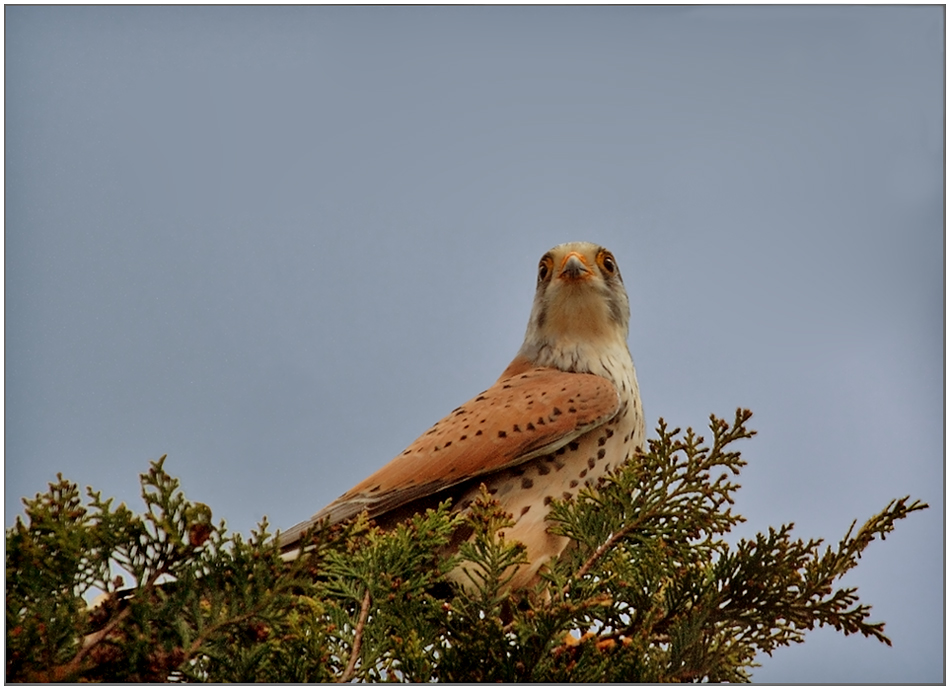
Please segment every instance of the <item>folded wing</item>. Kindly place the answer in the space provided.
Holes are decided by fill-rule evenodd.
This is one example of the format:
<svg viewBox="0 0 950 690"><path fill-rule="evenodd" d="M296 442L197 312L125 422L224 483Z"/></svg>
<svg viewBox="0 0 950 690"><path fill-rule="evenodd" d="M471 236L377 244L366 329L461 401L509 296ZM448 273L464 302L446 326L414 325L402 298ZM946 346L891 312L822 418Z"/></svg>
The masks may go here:
<svg viewBox="0 0 950 690"><path fill-rule="evenodd" d="M529 368L521 370L511 368L493 386L440 420L391 462L341 496L308 520L295 526L280 536L280 545L285 548L292 547L306 530L317 521L327 519L334 523L350 518L365 510L372 519L420 498L431 495L465 481L511 467L556 450L587 431L604 423L618 413L621 403L618 392L610 381L597 375L564 372L550 368Z"/></svg>

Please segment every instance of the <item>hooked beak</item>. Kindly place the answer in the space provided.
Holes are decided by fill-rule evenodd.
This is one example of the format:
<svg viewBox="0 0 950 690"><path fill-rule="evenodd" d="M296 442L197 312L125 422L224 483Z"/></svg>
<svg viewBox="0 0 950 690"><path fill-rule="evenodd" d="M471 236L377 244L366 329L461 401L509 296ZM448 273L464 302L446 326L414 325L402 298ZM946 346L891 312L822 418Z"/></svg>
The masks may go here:
<svg viewBox="0 0 950 690"><path fill-rule="evenodd" d="M583 257L577 252L569 252L562 261L558 277L571 282L590 278L593 274Z"/></svg>

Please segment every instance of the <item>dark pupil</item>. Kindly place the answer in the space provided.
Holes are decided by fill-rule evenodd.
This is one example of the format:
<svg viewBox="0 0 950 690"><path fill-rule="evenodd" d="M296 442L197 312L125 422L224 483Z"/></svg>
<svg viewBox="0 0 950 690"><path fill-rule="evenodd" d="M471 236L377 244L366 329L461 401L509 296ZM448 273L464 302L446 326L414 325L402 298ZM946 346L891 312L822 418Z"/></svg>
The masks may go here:
<svg viewBox="0 0 950 690"><path fill-rule="evenodd" d="M603 261L606 269L612 273L615 269L615 265L613 260L609 257L605 257Z"/></svg>
<svg viewBox="0 0 950 690"><path fill-rule="evenodd" d="M546 263L541 263L539 267L539 278L542 280L546 278L548 271Z"/></svg>

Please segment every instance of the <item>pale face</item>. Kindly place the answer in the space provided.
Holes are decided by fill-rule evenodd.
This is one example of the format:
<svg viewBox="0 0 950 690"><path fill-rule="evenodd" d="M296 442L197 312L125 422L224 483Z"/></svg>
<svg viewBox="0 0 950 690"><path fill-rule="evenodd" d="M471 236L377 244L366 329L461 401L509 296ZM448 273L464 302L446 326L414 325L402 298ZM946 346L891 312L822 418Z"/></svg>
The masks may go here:
<svg viewBox="0 0 950 690"><path fill-rule="evenodd" d="M529 347L553 346L574 343L594 344L626 340L629 321L629 302L616 261L609 251L591 243L577 242L559 245L545 254L539 263L537 289L525 343Z"/></svg>

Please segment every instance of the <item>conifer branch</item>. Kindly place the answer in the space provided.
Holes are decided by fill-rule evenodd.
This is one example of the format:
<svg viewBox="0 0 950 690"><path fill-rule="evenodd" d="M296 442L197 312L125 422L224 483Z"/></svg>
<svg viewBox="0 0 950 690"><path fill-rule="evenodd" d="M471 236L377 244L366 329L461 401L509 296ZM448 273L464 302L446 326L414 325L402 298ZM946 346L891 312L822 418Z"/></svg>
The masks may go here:
<svg viewBox="0 0 950 690"><path fill-rule="evenodd" d="M524 557L524 547L503 537L510 519L486 493L473 502L465 516L453 513L447 502L384 533L363 517L337 525L316 525L305 538L309 547L286 563L264 521L248 540L212 525L208 507L187 501L160 458L141 478L146 511L141 517L90 490L84 504L75 484L62 479L26 504L26 518L6 531L7 680L149 682L184 680L219 682L437 681L572 682L747 681L759 653L804 640L806 631L822 624L889 644L882 622L869 622L870 610L853 587L835 588L841 577L856 566L865 548L895 530L896 522L928 506L908 497L896 499L858 528L855 522L835 546L793 536L792 524L770 529L730 546L722 537L744 518L731 511L743 460L733 444L755 434L745 426L752 413L739 409L731 423L710 416L710 443L688 428L684 433L660 421L649 448L570 501L551 503L550 531L571 538L573 546L542 570L533 592L509 592L507 584ZM94 587L110 593L102 606L88 608L84 599ZM123 591L113 568L126 570L139 586ZM460 530L470 536L454 553L446 551Z"/></svg>
<svg viewBox="0 0 950 690"><path fill-rule="evenodd" d="M371 599L369 587L367 588L361 604L361 609L354 636L351 654L346 668L338 682L345 683L352 679L360 652L364 628L368 617Z"/></svg>

